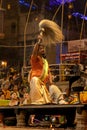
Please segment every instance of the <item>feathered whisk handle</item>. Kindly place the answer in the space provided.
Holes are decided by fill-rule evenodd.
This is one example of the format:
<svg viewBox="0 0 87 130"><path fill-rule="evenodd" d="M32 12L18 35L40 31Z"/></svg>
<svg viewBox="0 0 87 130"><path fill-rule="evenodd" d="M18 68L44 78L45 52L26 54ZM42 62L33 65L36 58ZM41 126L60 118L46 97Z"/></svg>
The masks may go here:
<svg viewBox="0 0 87 130"><path fill-rule="evenodd" d="M33 55L38 55L38 51L40 46L43 45L44 47L43 41L43 37L45 30L46 29L42 28L39 30L38 40L34 47L33 51Z"/></svg>
<svg viewBox="0 0 87 130"><path fill-rule="evenodd" d="M38 36L38 44L42 44L43 32L44 34L45 30L44 28L41 28L39 32L40 32Z"/></svg>

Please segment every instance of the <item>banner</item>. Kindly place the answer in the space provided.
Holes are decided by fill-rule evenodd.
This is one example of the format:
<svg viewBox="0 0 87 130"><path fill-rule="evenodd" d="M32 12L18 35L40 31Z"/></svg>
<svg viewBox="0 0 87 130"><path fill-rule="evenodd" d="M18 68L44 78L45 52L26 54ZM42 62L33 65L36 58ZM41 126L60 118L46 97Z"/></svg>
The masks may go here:
<svg viewBox="0 0 87 130"><path fill-rule="evenodd" d="M62 60L62 61L73 60L80 59L80 53L76 52L77 53L73 53L61 54Z"/></svg>
<svg viewBox="0 0 87 130"><path fill-rule="evenodd" d="M68 52L75 52L79 51L79 52L83 50L87 50L87 39L83 39L85 40L76 40L68 41Z"/></svg>

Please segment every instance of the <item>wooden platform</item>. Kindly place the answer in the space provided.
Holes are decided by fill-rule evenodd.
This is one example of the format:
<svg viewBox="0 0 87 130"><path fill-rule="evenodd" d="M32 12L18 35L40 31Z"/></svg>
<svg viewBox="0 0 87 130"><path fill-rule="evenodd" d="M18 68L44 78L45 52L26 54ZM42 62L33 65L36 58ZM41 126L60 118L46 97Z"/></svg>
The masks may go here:
<svg viewBox="0 0 87 130"><path fill-rule="evenodd" d="M83 128L79 128L81 127L77 128L78 127L74 128L65 128L67 129L63 128L35 128L23 127L19 128L15 127L10 127L4 126L6 127L0 127L0 130L87 130L87 127Z"/></svg>
<svg viewBox="0 0 87 130"><path fill-rule="evenodd" d="M0 130L44 130L44 128L28 128L30 127L26 128L28 127L24 128L11 127L0 127ZM54 128L56 129L52 128L45 128L45 130L64 130L64 128ZM67 128L67 130L68 130L68 129Z"/></svg>
<svg viewBox="0 0 87 130"><path fill-rule="evenodd" d="M0 107L0 111L3 110L4 111L13 109L14 110L22 110L29 111L30 114L37 114L35 113L39 114L37 113L42 114L67 114L67 112L70 112L77 109L78 108L82 108L85 106L83 104L79 104L73 105L69 104L68 106L68 104L64 105L66 104L62 105L50 104L42 105L38 104L40 105L36 105L30 104L31 105L19 106L5 106L7 107L2 106Z"/></svg>
<svg viewBox="0 0 87 130"><path fill-rule="evenodd" d="M83 110L85 106L86 111L87 109L86 105L82 104L74 104L76 105L72 104L74 105L71 104L67 105L69 104L63 105L50 104L42 105L36 105L30 104L32 105L20 106L16 106L10 107L12 106L5 106L7 107L2 106L0 107L0 111L6 111L4 112L8 111L7 112L9 111L9 113L11 109L12 110L22 111L22 110L26 112L27 110L29 113L30 114L49 114L47 115L52 114L50 115L54 114L52 115L57 114L61 114L66 115L68 114L71 118L72 113L76 111L77 108L82 108ZM1 128L0 126L0 130L45 130L43 129L50 130L65 130L65 128L39 128L35 127L37 128L33 127L35 128L29 127L14 127L2 126ZM79 130L80 127L78 128L79 127L75 128L75 130ZM83 130L87 130L87 129L86 126L84 126L86 129ZM66 130L70 130L68 127Z"/></svg>

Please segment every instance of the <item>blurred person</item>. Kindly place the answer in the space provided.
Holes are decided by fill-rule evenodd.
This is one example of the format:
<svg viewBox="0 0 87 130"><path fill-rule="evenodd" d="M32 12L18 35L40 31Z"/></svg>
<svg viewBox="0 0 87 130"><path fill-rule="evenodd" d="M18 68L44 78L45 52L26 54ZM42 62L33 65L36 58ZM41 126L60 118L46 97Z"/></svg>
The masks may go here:
<svg viewBox="0 0 87 130"><path fill-rule="evenodd" d="M31 103L37 104L41 104L50 103L51 101L50 95L47 89L45 84L48 77L49 70L48 63L46 59L45 52L45 48L42 44L36 43L34 47L33 52L31 58L31 69L29 79L30 77L30 91Z"/></svg>
<svg viewBox="0 0 87 130"><path fill-rule="evenodd" d="M13 77L11 75L9 78L9 90L12 91L14 84Z"/></svg>
<svg viewBox="0 0 87 130"><path fill-rule="evenodd" d="M0 99L3 99L4 101L5 97L5 96L3 92L0 92Z"/></svg>
<svg viewBox="0 0 87 130"><path fill-rule="evenodd" d="M11 93L9 89L9 81L8 81L4 83L2 87L2 91L4 95L5 99L10 99Z"/></svg>
<svg viewBox="0 0 87 130"><path fill-rule="evenodd" d="M53 83L53 77L51 73L49 75L49 79L47 83L47 86L52 100L52 103L59 104L67 104L69 103L64 100L64 96L63 93L58 86Z"/></svg>
<svg viewBox="0 0 87 130"><path fill-rule="evenodd" d="M27 87L23 86L19 89L19 91L20 97L23 98L24 94L27 93L28 89L27 91Z"/></svg>
<svg viewBox="0 0 87 130"><path fill-rule="evenodd" d="M16 92L13 92L11 95L11 100L10 98L9 106L14 106L19 104L19 100L18 96Z"/></svg>
<svg viewBox="0 0 87 130"><path fill-rule="evenodd" d="M34 46L33 51L32 53L30 62L31 66L30 77L29 75L30 79L30 89L31 103L38 104L44 104L51 103L51 98L49 92L46 87L46 83L48 79L49 75L49 67L48 62L46 58L45 50L45 46L50 46L51 44L55 44L62 41L64 37L60 28L56 23L52 21L47 19L44 19L39 22L39 31L38 40L36 44Z"/></svg>
<svg viewBox="0 0 87 130"><path fill-rule="evenodd" d="M72 67L72 71L75 76L80 76L80 66L78 62L79 61L75 61L75 63Z"/></svg>
<svg viewBox="0 0 87 130"><path fill-rule="evenodd" d="M22 104L25 105L30 104L31 103L30 94L27 92L25 92L23 96L23 100Z"/></svg>
<svg viewBox="0 0 87 130"><path fill-rule="evenodd" d="M9 79L6 77L5 77L2 82L1 86L1 90L5 84L8 86L9 89L10 84Z"/></svg>
<svg viewBox="0 0 87 130"><path fill-rule="evenodd" d="M85 66L85 71L84 71L86 75L87 73L87 66Z"/></svg>
<svg viewBox="0 0 87 130"><path fill-rule="evenodd" d="M7 74L4 74L4 76L1 81L1 87L2 87L6 80L7 82L8 79Z"/></svg>
<svg viewBox="0 0 87 130"><path fill-rule="evenodd" d="M16 93L18 98L20 98L20 96L18 86L17 84L14 84L13 88L11 92L11 93L15 92Z"/></svg>
<svg viewBox="0 0 87 130"><path fill-rule="evenodd" d="M65 78L66 76L66 81L68 81L70 76L70 70L68 66L66 66L64 70Z"/></svg>

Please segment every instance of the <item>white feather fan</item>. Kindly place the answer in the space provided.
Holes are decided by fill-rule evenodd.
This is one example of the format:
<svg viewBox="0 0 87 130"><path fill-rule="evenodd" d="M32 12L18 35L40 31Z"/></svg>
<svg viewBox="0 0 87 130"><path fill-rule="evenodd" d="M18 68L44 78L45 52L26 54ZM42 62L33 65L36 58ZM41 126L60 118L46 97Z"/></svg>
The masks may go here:
<svg viewBox="0 0 87 130"><path fill-rule="evenodd" d="M39 24L39 31L41 32L42 38L42 42L44 45L48 45L49 43L49 45L59 43L61 43L64 38L64 37L60 28L59 25L58 25L54 22L50 20L44 19L45 20L41 20Z"/></svg>

